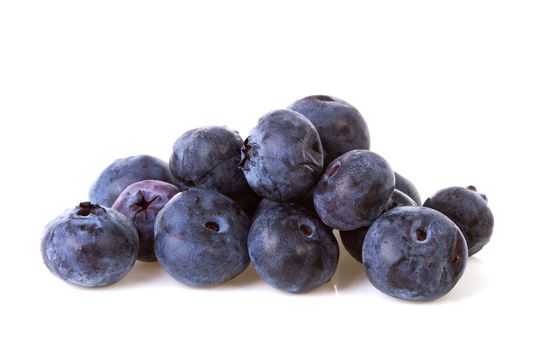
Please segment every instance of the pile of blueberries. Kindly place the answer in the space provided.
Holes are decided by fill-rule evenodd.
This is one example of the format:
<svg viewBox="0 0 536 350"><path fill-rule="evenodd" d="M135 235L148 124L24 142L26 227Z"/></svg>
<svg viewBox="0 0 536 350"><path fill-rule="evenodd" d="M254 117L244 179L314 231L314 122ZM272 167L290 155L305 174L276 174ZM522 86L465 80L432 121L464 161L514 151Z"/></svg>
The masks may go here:
<svg viewBox="0 0 536 350"><path fill-rule="evenodd" d="M102 172L90 190L90 200L66 211L46 226L41 244L42 256L48 269L58 277L72 284L89 287L110 285L129 273L136 259L147 262L158 261L167 273L183 284L199 287L221 284L239 275L251 263L260 277L275 288L294 293L310 291L329 281L335 273L339 258L339 246L332 230L339 230L342 244L354 258L363 264L368 278L375 287L387 295L408 300L431 300L443 296L453 288L463 273L469 256L478 252L490 240L494 221L485 196L477 192L475 187L451 187L441 190L421 204L417 189L410 181L393 171L388 162L378 154L370 151L370 138L366 123L356 108L341 99L322 95L306 97L295 102L286 109L272 111L261 118L244 141L236 132L225 127L209 126L187 131L175 141L169 163L147 155L135 156L116 160Z"/></svg>

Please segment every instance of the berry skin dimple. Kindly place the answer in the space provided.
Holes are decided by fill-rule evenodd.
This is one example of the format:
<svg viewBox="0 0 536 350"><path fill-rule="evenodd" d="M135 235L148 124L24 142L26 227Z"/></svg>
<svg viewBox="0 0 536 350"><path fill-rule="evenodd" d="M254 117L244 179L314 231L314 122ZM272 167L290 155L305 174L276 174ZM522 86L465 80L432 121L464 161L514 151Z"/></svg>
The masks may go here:
<svg viewBox="0 0 536 350"><path fill-rule="evenodd" d="M255 217L249 232L248 241L248 251L253 265L261 278L274 287L287 292L298 293L306 292L315 289L330 280L336 269L339 256L338 244L331 230L320 221L312 209L292 203L264 202L264 207Z"/></svg>
<svg viewBox="0 0 536 350"><path fill-rule="evenodd" d="M214 191L202 189L191 189L182 192L173 197L159 213L156 219L154 247L157 259L166 272L181 283L196 287L201 287L221 284L233 278L242 272L250 262L247 251L247 236L250 220L237 203L222 194Z"/></svg>

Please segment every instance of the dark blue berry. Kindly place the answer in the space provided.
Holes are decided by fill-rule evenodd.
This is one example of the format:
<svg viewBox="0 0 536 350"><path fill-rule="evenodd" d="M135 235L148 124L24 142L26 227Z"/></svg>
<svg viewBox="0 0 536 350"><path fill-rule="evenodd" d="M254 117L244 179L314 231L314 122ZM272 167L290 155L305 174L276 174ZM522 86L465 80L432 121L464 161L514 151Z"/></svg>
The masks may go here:
<svg viewBox="0 0 536 350"><path fill-rule="evenodd" d="M417 206L418 204L409 196L405 193L395 188L388 202L386 207L386 211L393 209L397 207L406 206Z"/></svg>
<svg viewBox="0 0 536 350"><path fill-rule="evenodd" d="M116 199L125 188L132 183L144 180L157 180L172 183L173 179L167 163L157 158L146 155L139 155L126 158L117 159L104 170L90 189L89 195L91 202L107 207L111 207Z"/></svg>
<svg viewBox="0 0 536 350"><path fill-rule="evenodd" d="M344 247L349 254L356 260L362 264L362 249L364 240L370 226L365 226L354 230L346 231L340 231L340 235L341 241Z"/></svg>
<svg viewBox="0 0 536 350"><path fill-rule="evenodd" d="M482 249L489 241L493 232L494 218L492 213L487 203L487 197L477 192L475 186L470 186L466 188L460 187L451 187L441 190L425 201L424 206L438 210L447 216L456 223L466 238L470 257Z"/></svg>
<svg viewBox="0 0 536 350"><path fill-rule="evenodd" d="M454 222L439 212L429 208L421 207L399 207L386 212L371 225L364 239L362 254L363 262L368 278L374 286L385 294L398 298L409 300L430 300L438 298L444 295L452 289L463 274L467 260L467 245L461 232Z"/></svg>
<svg viewBox="0 0 536 350"><path fill-rule="evenodd" d="M336 270L339 254L338 244L330 228L326 226L319 220L314 211L305 207L290 203L283 203L267 202L263 210L257 214L249 232L248 243L249 254L253 265L261 278L274 287L288 292L297 293L310 291L329 281Z"/></svg>
<svg viewBox="0 0 536 350"><path fill-rule="evenodd" d="M170 158L170 169L180 187L184 189L195 187L210 189L231 196L247 190L247 183L243 173L238 167L240 163L242 140L237 132L221 126L208 126L194 129L186 132L177 139L173 147L173 152Z"/></svg>
<svg viewBox="0 0 536 350"><path fill-rule="evenodd" d="M241 273L249 263L247 248L247 236L250 222L247 216L234 201L220 193L204 189L191 189L180 193L173 197L157 216L155 227L155 252L158 260L166 272L179 281L184 284L197 287L214 285L224 283Z"/></svg>
<svg viewBox="0 0 536 350"><path fill-rule="evenodd" d="M245 190L238 193L236 193L232 196L229 197L234 200L242 209L248 216L251 220L253 218L256 212L258 206L264 198L261 197L248 186Z"/></svg>
<svg viewBox="0 0 536 350"><path fill-rule="evenodd" d="M404 193L410 197L415 201L417 205L421 205L422 204L420 196L418 191L415 185L409 180L396 172L395 173L395 188L399 190Z"/></svg>
<svg viewBox="0 0 536 350"><path fill-rule="evenodd" d="M339 230L352 230L369 225L384 211L394 189L395 179L393 172L387 161L375 153L365 150L353 150L337 158L328 166L315 188L313 197L315 208L319 216L325 224Z"/></svg>
<svg viewBox="0 0 536 350"><path fill-rule="evenodd" d="M311 121L317 130L321 139L324 151L324 164L327 165L334 159L343 154L354 149L370 149L370 138L367 124L357 109L348 103L340 99L333 97L322 95L316 95L303 98L294 102L289 108L302 114Z"/></svg>
<svg viewBox="0 0 536 350"><path fill-rule="evenodd" d="M105 208L84 201L78 206L65 212L49 223L45 229L41 245L42 257L49 270L55 275L61 279L72 284L87 287L105 286L113 283L124 277L131 269L138 253L139 242L136 230L123 214L109 208Z"/></svg>
<svg viewBox="0 0 536 350"><path fill-rule="evenodd" d="M319 135L311 122L299 113L288 110L276 110L260 118L258 124L251 132L244 142L242 149L242 157L240 165L251 188L262 197L278 202L295 200L305 195L315 184L322 171L323 165L323 154Z"/></svg>

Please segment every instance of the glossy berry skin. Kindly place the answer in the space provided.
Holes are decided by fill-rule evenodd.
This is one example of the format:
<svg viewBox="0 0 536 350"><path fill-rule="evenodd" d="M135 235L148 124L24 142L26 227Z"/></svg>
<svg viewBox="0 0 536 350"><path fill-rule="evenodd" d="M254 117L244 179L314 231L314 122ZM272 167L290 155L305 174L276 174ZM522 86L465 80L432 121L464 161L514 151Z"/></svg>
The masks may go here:
<svg viewBox="0 0 536 350"><path fill-rule="evenodd" d="M327 226L340 230L352 230L369 225L384 211L394 189L395 181L394 173L385 159L373 152L365 150L353 150L337 158L328 166L315 188L313 196L314 206L319 216Z"/></svg>
<svg viewBox="0 0 536 350"><path fill-rule="evenodd" d="M189 286L200 287L221 284L240 274L249 265L249 259L247 251L247 236L250 223L249 218L233 200L217 192L203 189L191 189L180 193L173 197L157 216L155 227L155 252L159 262L166 272L180 282Z"/></svg>
<svg viewBox="0 0 536 350"><path fill-rule="evenodd" d="M240 166L244 173L251 188L261 196L270 200L280 202L298 199L307 193L315 184L323 169L323 156L320 138L312 123L301 114L288 110L276 110L260 118L258 124L250 133L244 142Z"/></svg>
<svg viewBox="0 0 536 350"><path fill-rule="evenodd" d="M180 187L184 189L195 187L210 189L231 196L246 190L248 185L242 172L238 167L241 155L242 139L237 132L221 126L205 126L188 131L180 136L175 142L169 164L171 171Z"/></svg>
<svg viewBox="0 0 536 350"><path fill-rule="evenodd" d="M409 180L396 172L395 173L395 188L406 194L410 197L415 201L417 205L421 205L422 204L420 196L418 191L415 185Z"/></svg>
<svg viewBox="0 0 536 350"><path fill-rule="evenodd" d="M399 207L386 212L372 224L367 233L363 245L363 262L367 276L373 285L382 292L393 297L408 300L431 300L439 298L447 293L453 288L464 272L468 256L466 242L461 232L454 222L439 212L429 208L421 207Z"/></svg>
<svg viewBox="0 0 536 350"><path fill-rule="evenodd" d="M395 188L388 202L386 208L385 212L386 211L393 209L397 207L408 206L417 206L418 204L409 196L403 192Z"/></svg>
<svg viewBox="0 0 536 350"><path fill-rule="evenodd" d="M41 244L42 257L48 269L59 278L71 284L87 287L95 287L108 285L116 282L125 276L131 269L136 259L139 245L137 232L124 215L112 209L102 207L85 202L72 209L66 211L48 224L45 229Z"/></svg>
<svg viewBox="0 0 536 350"><path fill-rule="evenodd" d="M489 241L493 232L494 220L493 214L488 206L486 196L477 192L475 186L469 186L468 188L458 187L451 187L441 190L425 201L424 206L440 211L456 223L466 238L470 257L482 249Z"/></svg>
<svg viewBox="0 0 536 350"><path fill-rule="evenodd" d="M173 179L167 163L157 158L147 155L139 155L130 157L118 159L111 163L100 175L91 188L89 193L90 201L106 207L111 207L116 199L127 186L135 182L146 180L157 180L172 183Z"/></svg>
<svg viewBox="0 0 536 350"><path fill-rule="evenodd" d="M256 216L249 232L248 243L249 254L253 265L261 278L274 287L287 292L296 293L306 292L315 289L330 280L336 270L339 254L338 244L331 230L319 220L313 210L291 203L279 203L271 202Z"/></svg>
<svg viewBox="0 0 536 350"><path fill-rule="evenodd" d="M114 203L112 208L124 214L137 230L140 244L137 260L149 262L156 261L156 257L154 251L154 226L157 214L173 196L179 192L179 188L169 183L156 180L144 180L130 185L123 191Z"/></svg>
<svg viewBox="0 0 536 350"><path fill-rule="evenodd" d="M303 98L294 102L288 109L301 113L313 123L320 136L324 151L324 164L326 165L339 156L349 151L356 149L370 149L370 138L367 124L358 110L348 103L340 99L334 97L322 95L316 95Z"/></svg>
<svg viewBox="0 0 536 350"><path fill-rule="evenodd" d="M345 231L340 231L340 237L344 247L350 254L356 260L361 263L362 261L362 248L365 237L368 230L370 226L364 226L366 227L361 227L355 230ZM395 188L390 198L385 211L393 209L397 207L406 206L416 206L417 204L408 196Z"/></svg>

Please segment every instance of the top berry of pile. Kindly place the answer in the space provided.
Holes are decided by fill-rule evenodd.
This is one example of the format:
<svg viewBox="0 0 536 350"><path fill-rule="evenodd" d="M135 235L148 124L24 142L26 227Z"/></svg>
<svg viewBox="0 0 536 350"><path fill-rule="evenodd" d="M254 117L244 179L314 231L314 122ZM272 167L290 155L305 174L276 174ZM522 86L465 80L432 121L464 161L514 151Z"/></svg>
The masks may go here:
<svg viewBox="0 0 536 350"><path fill-rule="evenodd" d="M368 278L375 287L389 296L410 300L432 300L447 294L462 277L469 256L478 252L488 243L493 231L493 217L485 195L479 194L474 186L445 188L426 200L422 207L419 192L413 183L393 170L386 159L370 150L370 138L367 124L357 109L343 100L328 96L316 95L297 100L286 109L276 109L262 116L244 140L237 132L222 126L206 126L187 131L175 141L169 163L148 155L140 155L116 160L100 174L90 190L90 202L84 202L55 219L46 227L42 241L42 253L46 266L58 277L68 282L88 287L108 285L117 281L129 272L135 259L148 262L158 261L166 272L183 284L202 287L224 283L240 274L251 262L260 277L271 286L287 292L302 293L310 291L329 281L336 271L340 247L333 230L339 230L343 245L356 260L363 263Z"/></svg>

